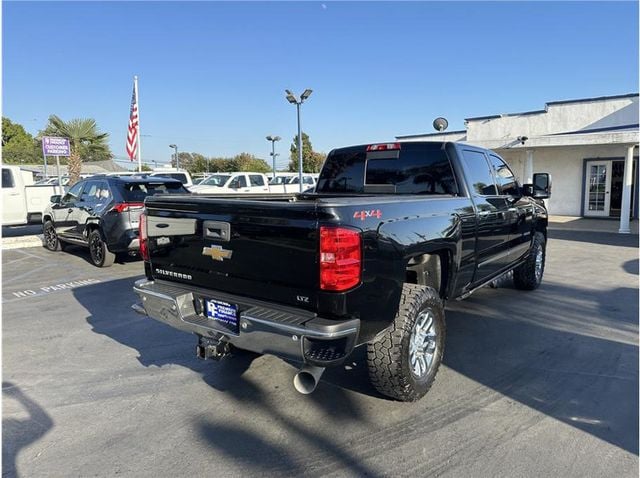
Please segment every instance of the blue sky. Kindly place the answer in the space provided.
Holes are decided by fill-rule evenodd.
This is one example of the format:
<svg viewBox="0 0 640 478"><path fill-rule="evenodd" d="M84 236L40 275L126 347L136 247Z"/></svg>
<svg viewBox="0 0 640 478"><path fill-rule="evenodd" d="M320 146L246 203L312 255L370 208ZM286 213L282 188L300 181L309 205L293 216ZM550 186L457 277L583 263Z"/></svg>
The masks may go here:
<svg viewBox="0 0 640 478"><path fill-rule="evenodd" d="M24 125L32 134L43 128L50 113L66 118L93 117L110 136L111 148L118 159L125 158L125 142L133 75L139 76L143 160L166 162L171 156L170 143L177 143L181 151L199 152L209 156L230 156L245 151L266 159L271 148L264 136L275 134L285 139L277 145L283 166L287 162L289 145L296 132L295 108L284 100L285 87L299 93L308 87L315 91L302 108L302 128L309 134L315 150L327 152L334 147L392 139L395 135L431 132L433 118L444 115L450 122L449 130L464 129L464 117L541 109L547 101L638 92L638 4L634 2L498 2L494 3L370 2L183 2L41 3L4 1L3 6L3 115Z"/></svg>

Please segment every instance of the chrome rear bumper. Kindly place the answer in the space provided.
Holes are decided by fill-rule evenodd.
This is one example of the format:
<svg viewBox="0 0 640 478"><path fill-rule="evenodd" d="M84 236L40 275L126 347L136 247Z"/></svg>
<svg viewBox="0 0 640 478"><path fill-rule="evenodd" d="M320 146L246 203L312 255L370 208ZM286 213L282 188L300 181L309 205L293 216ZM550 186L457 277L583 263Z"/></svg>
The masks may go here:
<svg viewBox="0 0 640 478"><path fill-rule="evenodd" d="M320 318L315 313L300 309L276 305L266 302L216 291L167 281L142 279L135 283L134 290L140 297L142 302L131 306L135 311L167 324L177 329L194 333L201 336L224 340L239 348L265 354L269 354L318 366L339 365L350 354L356 344L360 323L358 319L339 321ZM204 298L219 300L238 305L239 334L235 334L225 330L196 308L196 304Z"/></svg>

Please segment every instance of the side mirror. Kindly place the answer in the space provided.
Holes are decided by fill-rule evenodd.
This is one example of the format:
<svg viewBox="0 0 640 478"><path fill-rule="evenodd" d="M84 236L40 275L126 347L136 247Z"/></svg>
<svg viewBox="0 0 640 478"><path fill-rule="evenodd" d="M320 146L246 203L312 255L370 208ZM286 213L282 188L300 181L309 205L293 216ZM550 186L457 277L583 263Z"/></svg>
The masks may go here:
<svg viewBox="0 0 640 478"><path fill-rule="evenodd" d="M535 198L536 199L546 199L551 196L552 180L551 175L547 173L535 173L533 176L533 184L524 184L522 187L523 195Z"/></svg>
<svg viewBox="0 0 640 478"><path fill-rule="evenodd" d="M60 204L62 196L60 195L52 195L50 198L50 202L53 204Z"/></svg>

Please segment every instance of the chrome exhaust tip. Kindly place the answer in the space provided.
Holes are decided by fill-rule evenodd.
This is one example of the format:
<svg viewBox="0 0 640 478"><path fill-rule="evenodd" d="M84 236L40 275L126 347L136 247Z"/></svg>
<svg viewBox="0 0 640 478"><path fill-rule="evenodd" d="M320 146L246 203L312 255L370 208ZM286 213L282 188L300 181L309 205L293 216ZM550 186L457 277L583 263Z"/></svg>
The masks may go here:
<svg viewBox="0 0 640 478"><path fill-rule="evenodd" d="M302 394L309 394L313 392L317 386L323 373L324 373L325 369L324 367L319 367L310 365L306 365L298 371L294 377L294 386L297 391Z"/></svg>

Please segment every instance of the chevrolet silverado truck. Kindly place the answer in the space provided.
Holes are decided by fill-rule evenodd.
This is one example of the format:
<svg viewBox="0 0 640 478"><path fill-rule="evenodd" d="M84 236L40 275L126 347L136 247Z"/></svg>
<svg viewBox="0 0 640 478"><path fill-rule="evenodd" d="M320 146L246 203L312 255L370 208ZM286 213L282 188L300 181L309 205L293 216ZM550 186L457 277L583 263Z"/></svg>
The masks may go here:
<svg viewBox="0 0 640 478"><path fill-rule="evenodd" d="M140 248L147 277L136 282L134 289L142 301L132 306L136 311L197 336L196 356L219 359L238 349L273 355L301 364L293 385L302 393L312 393L326 367L341 365L357 346L366 346L369 375L373 386L384 395L403 401L416 401L431 387L443 356L445 341L445 301L460 299L512 271L517 289L532 290L538 288L544 272L548 217L543 199L550 197L550 176L545 173L534 174L532 184L519 185L507 164L495 152L456 142L406 142L363 145L336 149L327 156L314 192L301 194L212 197L168 195L148 197L140 221Z"/></svg>

